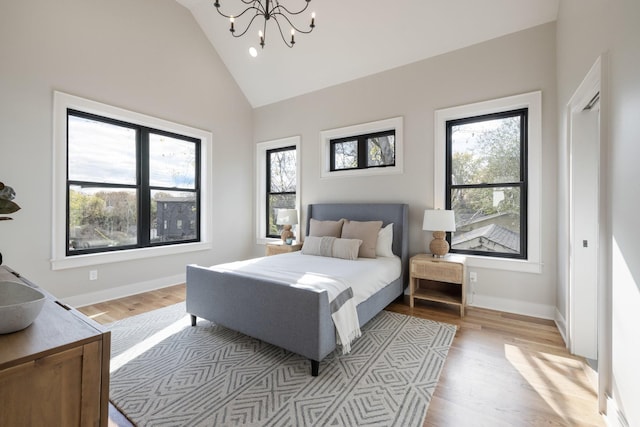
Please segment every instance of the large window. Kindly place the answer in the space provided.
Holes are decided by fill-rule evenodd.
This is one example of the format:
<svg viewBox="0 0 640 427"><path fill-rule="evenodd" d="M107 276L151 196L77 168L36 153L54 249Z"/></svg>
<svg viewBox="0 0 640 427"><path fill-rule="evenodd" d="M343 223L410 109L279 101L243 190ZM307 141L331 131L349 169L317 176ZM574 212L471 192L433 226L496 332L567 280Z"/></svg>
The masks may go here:
<svg viewBox="0 0 640 427"><path fill-rule="evenodd" d="M256 153L256 164L257 168L256 177L256 235L258 244L266 243L271 239L279 239L282 229L281 225L276 224L277 209L297 209L301 216L300 205L300 137L295 136L258 143ZM294 229L294 234L298 236L298 230Z"/></svg>
<svg viewBox="0 0 640 427"><path fill-rule="evenodd" d="M296 149L295 145L287 147L267 150L266 161L266 205L267 237L272 238L278 238L282 232L282 226L276 224L277 213L278 209L296 209L297 172Z"/></svg>
<svg viewBox="0 0 640 427"><path fill-rule="evenodd" d="M451 209L455 210L457 231L450 237L451 251L466 254L467 266L536 273L542 272L541 255L541 222L542 130L541 91L522 94L443 109L435 111L433 208Z"/></svg>
<svg viewBox="0 0 640 427"><path fill-rule="evenodd" d="M67 255L72 255L199 241L199 180L200 140L69 109L67 115L68 140L67 221L68 248Z"/></svg>
<svg viewBox="0 0 640 427"><path fill-rule="evenodd" d="M52 269L58 269L122 261L201 250L210 248L211 222L207 214L208 200L206 185L210 178L211 133L62 93L54 92L54 164Z"/></svg>
<svg viewBox="0 0 640 427"><path fill-rule="evenodd" d="M446 196L446 208L455 211L456 231L450 238L451 252L513 258L526 258L527 214L526 206L527 196L527 109L516 110L446 121Z"/></svg>

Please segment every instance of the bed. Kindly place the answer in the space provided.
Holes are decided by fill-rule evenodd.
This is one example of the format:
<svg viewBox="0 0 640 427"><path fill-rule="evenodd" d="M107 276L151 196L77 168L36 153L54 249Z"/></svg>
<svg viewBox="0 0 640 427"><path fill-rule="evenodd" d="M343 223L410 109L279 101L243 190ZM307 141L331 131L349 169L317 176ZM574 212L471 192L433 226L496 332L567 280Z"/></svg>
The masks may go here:
<svg viewBox="0 0 640 427"><path fill-rule="evenodd" d="M189 265L187 269L186 294L186 311L190 314L193 326L199 317L280 347L308 358L311 362L311 374L316 377L319 373L320 361L336 349L336 334L327 291L294 285L283 280L275 280L261 276L253 276L220 268ZM391 248L400 265L398 277L356 305L357 319L361 327L391 302L403 294L408 282L408 204L368 204L309 204L307 210L306 235L308 235L312 217L316 221L336 221L344 218L354 221L382 221L382 228L392 223L393 237ZM284 256L305 256L318 259L323 258L294 253L278 255L269 258L295 263L295 258L288 259ZM350 263L360 263L359 259Z"/></svg>

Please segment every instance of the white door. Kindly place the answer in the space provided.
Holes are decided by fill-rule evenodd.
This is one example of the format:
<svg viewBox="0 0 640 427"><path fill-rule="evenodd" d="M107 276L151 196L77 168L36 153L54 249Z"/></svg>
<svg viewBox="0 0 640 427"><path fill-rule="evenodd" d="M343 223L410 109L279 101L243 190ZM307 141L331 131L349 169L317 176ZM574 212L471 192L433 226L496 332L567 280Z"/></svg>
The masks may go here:
<svg viewBox="0 0 640 427"><path fill-rule="evenodd" d="M597 334L598 324L598 241L599 219L600 112L598 94L583 108L572 111L570 125L570 240L570 287L569 291L570 317L570 349L572 353L594 360L598 360L598 338Z"/></svg>

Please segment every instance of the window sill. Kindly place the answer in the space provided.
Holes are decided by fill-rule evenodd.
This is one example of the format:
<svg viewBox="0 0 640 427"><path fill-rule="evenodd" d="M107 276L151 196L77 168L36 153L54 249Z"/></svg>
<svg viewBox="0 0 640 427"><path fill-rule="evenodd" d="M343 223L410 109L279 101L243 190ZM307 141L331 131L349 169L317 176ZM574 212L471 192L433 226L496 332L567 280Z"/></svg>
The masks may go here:
<svg viewBox="0 0 640 427"><path fill-rule="evenodd" d="M259 238L256 240L256 244L261 245L279 243L277 242L282 242L282 239L280 238Z"/></svg>
<svg viewBox="0 0 640 427"><path fill-rule="evenodd" d="M151 258L155 257L180 254L211 249L212 245L210 243L201 242L197 243L189 243L177 245L126 250L110 252L63 257L50 260L52 270L59 270L104 264Z"/></svg>
<svg viewBox="0 0 640 427"><path fill-rule="evenodd" d="M496 258L473 255L464 255L466 259L467 268L471 267L489 269L493 269L527 273L531 273L540 274L542 271L542 264L539 262L531 260L512 259L504 258Z"/></svg>
<svg viewBox="0 0 640 427"><path fill-rule="evenodd" d="M326 170L322 170L321 175L321 179L332 178L352 177L363 176L371 176L384 175L403 174L403 169L399 166L388 166L386 167L375 167L360 169L340 170L332 171Z"/></svg>

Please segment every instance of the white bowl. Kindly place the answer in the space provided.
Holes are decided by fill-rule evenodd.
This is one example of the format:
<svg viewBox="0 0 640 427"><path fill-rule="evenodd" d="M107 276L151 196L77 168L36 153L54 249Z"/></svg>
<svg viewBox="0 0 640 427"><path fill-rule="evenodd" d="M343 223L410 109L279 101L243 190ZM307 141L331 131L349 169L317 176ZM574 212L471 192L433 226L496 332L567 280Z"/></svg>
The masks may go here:
<svg viewBox="0 0 640 427"><path fill-rule="evenodd" d="M45 295L41 292L31 287L20 283L4 281L0 281L0 334L6 334L19 331L29 326L34 321L41 311L46 299Z"/></svg>

